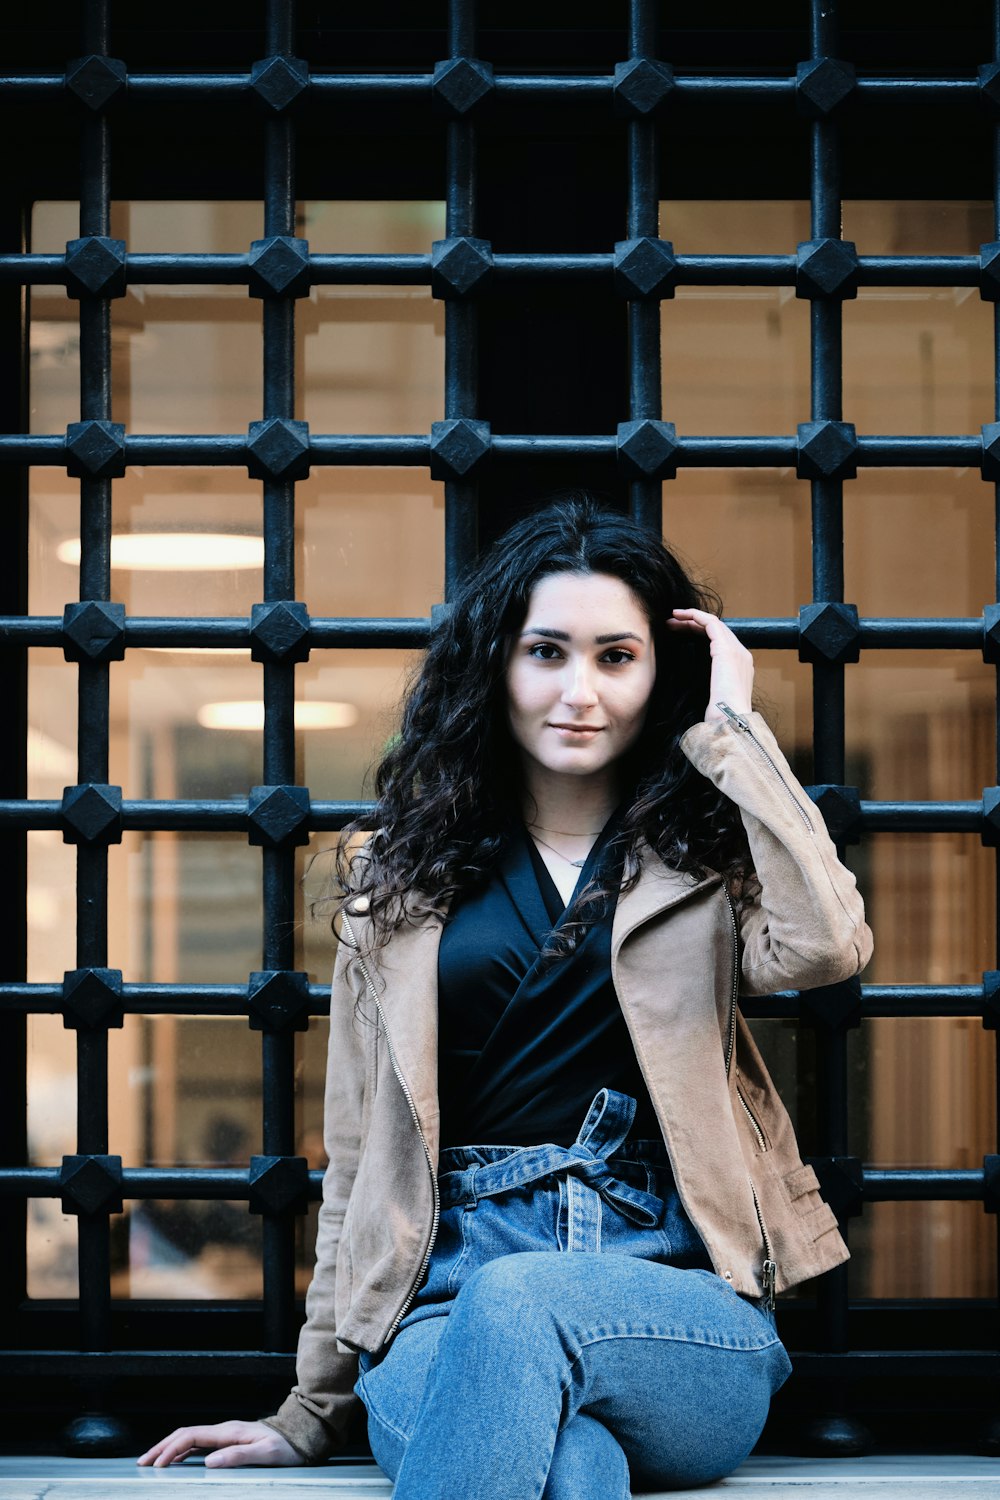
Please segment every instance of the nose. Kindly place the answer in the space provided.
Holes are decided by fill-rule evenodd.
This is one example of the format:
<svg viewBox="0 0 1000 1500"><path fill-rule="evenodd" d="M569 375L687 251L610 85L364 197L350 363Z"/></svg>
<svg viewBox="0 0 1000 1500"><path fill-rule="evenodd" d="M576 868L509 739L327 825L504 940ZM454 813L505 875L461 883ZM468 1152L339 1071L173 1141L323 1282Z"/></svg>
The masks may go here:
<svg viewBox="0 0 1000 1500"><path fill-rule="evenodd" d="M594 706L597 701L596 684L593 669L588 661L583 659L567 662L563 691L560 699L567 707L576 710L583 710Z"/></svg>

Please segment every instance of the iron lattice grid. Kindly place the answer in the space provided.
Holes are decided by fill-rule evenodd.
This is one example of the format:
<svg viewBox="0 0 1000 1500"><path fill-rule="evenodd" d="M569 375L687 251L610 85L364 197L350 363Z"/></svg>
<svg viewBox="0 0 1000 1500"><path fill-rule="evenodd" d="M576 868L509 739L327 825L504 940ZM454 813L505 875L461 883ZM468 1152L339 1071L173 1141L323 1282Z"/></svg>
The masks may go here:
<svg viewBox="0 0 1000 1500"><path fill-rule="evenodd" d="M0 77L0 98L7 104L76 96L81 124L80 235L63 254L0 254L0 283L64 285L80 305L80 419L62 436L0 435L0 464L64 466L81 481L80 598L57 617L0 616L8 660L34 645L60 650L79 667L79 781L58 801L0 800L0 832L11 849L28 829L58 829L77 849L77 967L60 982L0 984L0 1020L22 1047L26 1014L58 1014L77 1032L78 1143L60 1169L24 1166L23 1054L2 1108L10 1126L0 1188L7 1223L2 1302L14 1311L24 1304L24 1206L31 1197L62 1198L79 1225L79 1349L68 1351L65 1327L4 1354L6 1378L21 1386L66 1381L107 1412L114 1383L174 1376L287 1383L298 1320L293 1281L294 1215L321 1192L321 1176L293 1154L293 1033L329 1007L325 990L293 970L294 849L314 831L340 829L365 805L314 800L294 782L294 667L314 650L423 646L432 623L425 619L311 618L296 597L292 552L296 481L317 465L422 465L446 485L446 595L477 548L477 484L488 465L563 458L618 464L636 517L659 529L662 483L684 467L791 467L812 486L813 600L794 618L733 621L748 646L794 650L813 667L816 786L810 789L841 845L874 831L964 831L1000 844L1000 785L969 802L870 802L845 783L844 668L867 648L963 648L1000 663L1000 603L976 619L862 619L844 598L842 485L862 466L973 466L1000 483L1000 5L994 20L994 60L959 76L867 75L839 58L835 6L811 0L811 54L787 77L674 71L657 57L655 4L630 0L625 57L610 74L515 74L478 58L474 4L450 0L448 54L430 73L317 72L296 55L293 0L268 0L263 56L248 72L132 73L109 53L109 0L86 0L82 54L58 73ZM995 239L976 256L862 256L840 237L840 125L852 99L896 100L933 105L976 95L986 102L994 149ZM107 967L107 857L124 830L242 830L263 853L262 967L245 985L136 985ZM129 1014L245 1015L262 1037L263 1141L248 1171L131 1169L108 1150L108 1031ZM134 254L109 234L114 113L127 97L196 103L252 95L265 114L264 235L245 254ZM795 100L811 145L811 238L786 255L677 255L658 232L660 110L669 98L708 95L753 102L781 94ZM240 800L136 801L108 783L110 666L134 646L247 647L264 668L263 784ZM353 98L434 107L446 115L447 236L427 255L313 254L294 230L296 105L305 94L349 104ZM128 464L242 466L263 485L264 597L248 618L133 618L110 599L111 489ZM842 413L841 304L861 286L975 287L994 306L998 359L996 419L971 436L859 436ZM263 302L263 413L246 434L134 436L113 420L110 304L130 284L244 285ZM811 413L794 435L709 437L680 434L661 417L659 303L680 285L790 286L811 304ZM614 433L584 436L495 434L477 406L478 309L494 287L543 279L582 288L615 285L628 325L629 416ZM476 232L477 110L527 98L618 112L627 121L627 236L605 253L497 253ZM263 1300L256 1347L222 1348L213 1330L194 1348L164 1350L161 1337L115 1348L110 1289L109 1218L125 1198L243 1198L263 1219ZM329 435L295 420L295 302L314 285L428 285L446 304L445 410L429 434ZM865 1016L977 1016L994 1031L1000 1020L1000 970L973 986L843 986L747 1003L750 1016L799 1017L816 1029L822 1154L811 1159L844 1226L867 1202L950 1198L1000 1207L1000 1154L987 1156L981 1170L872 1170L847 1154L847 1032ZM942 1372L995 1381L1000 1355L992 1350L850 1349L845 1268L820 1283L811 1349L796 1353L798 1371L829 1379ZM108 1414L95 1441L109 1447L120 1431Z"/></svg>

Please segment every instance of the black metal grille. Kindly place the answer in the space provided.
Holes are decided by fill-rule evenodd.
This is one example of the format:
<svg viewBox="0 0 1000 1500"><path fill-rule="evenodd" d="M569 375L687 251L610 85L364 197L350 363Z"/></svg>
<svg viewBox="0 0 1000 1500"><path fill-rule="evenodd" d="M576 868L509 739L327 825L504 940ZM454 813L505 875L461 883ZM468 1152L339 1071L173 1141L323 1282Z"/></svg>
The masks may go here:
<svg viewBox="0 0 1000 1500"><path fill-rule="evenodd" d="M995 309L1000 296L1000 234L976 256L863 256L840 237L839 131L854 101L947 107L977 96L986 106L982 128L997 142L1000 113L1000 18L994 60L952 76L863 75L838 57L835 6L811 0L811 48L793 76L674 71L657 57L656 4L631 0L621 62L604 75L517 73L478 59L474 4L451 0L447 54L430 73L316 71L296 55L294 4L269 0L262 58L248 71L132 73L109 53L108 0L87 0L82 55L59 72L0 78L5 107L76 97L81 140L80 235L63 254L0 254L0 284L65 286L80 305L80 420L56 437L21 432L14 412L0 441L0 465L15 474L37 464L65 467L81 481L80 597L59 617L0 617L15 704L27 646L61 649L79 668L79 778L60 801L0 800L0 832L20 873L26 829L58 829L77 849L77 967L60 982L0 984L0 1014L12 1043L4 1056L8 1151L0 1176L6 1219L3 1303L12 1311L17 1347L3 1357L9 1378L23 1389L67 1381L107 1414L80 1442L115 1442L113 1387L123 1381L245 1377L281 1386L289 1376L298 1316L293 1293L294 1215L320 1194L320 1175L293 1154L293 1034L327 1006L326 991L293 969L294 850L315 830L339 830L363 805L315 800L294 782L294 668L314 650L424 645L430 620L311 618L296 596L292 548L296 481L317 465L413 465L446 483L446 594L477 549L481 477L566 462L616 471L636 517L659 528L662 483L685 467L794 467L812 490L813 597L796 618L734 621L747 645L795 651L813 670L816 800L841 844L876 831L966 831L1000 843L1000 787L987 787L978 802L869 802L845 782L844 668L867 649L961 648L1000 662L1000 603L973 619L862 619L844 598L842 485L861 467L978 466L985 481L1000 482L1000 320L996 419L978 433L934 436L858 435L841 406L841 304L862 286L974 287ZM263 1139L248 1172L135 1169L108 1150L108 1032L128 1014L245 1015L262 1038ZM240 830L262 851L263 919L261 971L227 986L135 984L107 966L107 849L128 830ZM108 783L109 670L131 647L148 646L247 647L264 668L264 783L237 800L143 801ZM242 466L261 481L265 544L264 597L248 618L133 618L110 599L111 489L128 464ZM250 97L264 113L264 235L244 254L133 254L109 233L114 130L127 101L241 106ZM355 101L445 113L447 230L430 255L313 254L294 228L296 108L304 97L349 108ZM786 96L811 144L811 238L783 255L679 255L659 236L660 140L669 138L669 108L697 98L736 100L745 108ZM263 411L246 433L140 436L113 420L110 305L131 284L242 284L263 302ZM680 435L661 413L659 302L681 285L788 286L811 303L811 411L795 433L748 437ZM295 419L295 303L314 285L428 285L446 304L445 411L430 433L332 436ZM597 253L497 253L477 232L477 118L531 101L617 113L626 123L627 210L623 240ZM494 290L544 284L577 289L581 299L614 289L628 330L628 412L615 431L585 435L495 433L478 400L480 314ZM192 1348L172 1349L166 1312L130 1337L114 1324L109 1277L109 1216L128 1198L243 1198L264 1221L263 1302L256 1347L233 1347L222 1311ZM751 1016L798 1017L817 1031L820 1155L813 1159L826 1195L845 1223L874 1200L963 1198L1000 1208L1000 1154L973 1170L872 1170L847 1154L847 1032L867 1016L977 1016L994 1031L1000 1021L1000 970L973 986L837 986L748 1004ZM991 1349L914 1352L909 1333L894 1348L851 1350L845 1270L824 1278L797 1369L835 1383L822 1399L845 1405L847 1377L932 1373L997 1378L1000 1356ZM78 1036L78 1143L60 1169L23 1166L23 1016L59 1013ZM79 1222L79 1349L65 1309L46 1323L23 1316L25 1199L60 1196ZM10 588L23 592L23 564L6 564Z"/></svg>

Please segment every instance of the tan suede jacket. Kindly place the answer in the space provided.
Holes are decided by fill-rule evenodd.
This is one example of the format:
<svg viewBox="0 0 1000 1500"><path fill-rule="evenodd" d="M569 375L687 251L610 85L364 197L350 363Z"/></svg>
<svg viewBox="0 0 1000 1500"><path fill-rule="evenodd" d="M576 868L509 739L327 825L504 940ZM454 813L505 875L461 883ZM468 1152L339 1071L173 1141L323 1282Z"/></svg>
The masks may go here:
<svg viewBox="0 0 1000 1500"><path fill-rule="evenodd" d="M849 1254L811 1168L801 1162L790 1121L737 1006L736 997L829 984L857 974L871 957L871 938L854 878L842 865L819 813L798 784L763 718L729 713L724 720L692 726L681 743L690 761L741 809L761 894L738 913L719 875L698 879L670 870L648 850L638 882L619 898L613 922L612 969L615 987L663 1133L681 1200L720 1274L741 1294L756 1298L788 1288L844 1261ZM365 900L349 904L333 979L325 1108L326 1170L313 1278L298 1348L296 1386L270 1422L310 1462L336 1448L354 1408L358 1350L378 1350L392 1337L426 1272L438 1225L437 962L440 923L401 927L375 958L369 953Z"/></svg>

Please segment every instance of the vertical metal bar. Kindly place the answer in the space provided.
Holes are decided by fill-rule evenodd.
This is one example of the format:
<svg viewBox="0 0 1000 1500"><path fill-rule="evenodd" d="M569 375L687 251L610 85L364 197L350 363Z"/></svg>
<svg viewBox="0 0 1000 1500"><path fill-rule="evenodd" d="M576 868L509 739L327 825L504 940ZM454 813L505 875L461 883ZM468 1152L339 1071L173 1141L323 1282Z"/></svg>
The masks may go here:
<svg viewBox="0 0 1000 1500"><path fill-rule="evenodd" d="M475 417L478 413L479 316L475 302L446 301L445 306L445 418ZM474 236L477 217L477 161L475 124L468 118L448 121L446 136L446 237ZM445 600L451 599L463 574L475 559L478 549L478 487L475 480L445 480ZM475 0L449 0L448 21L449 57L475 56L477 9Z"/></svg>
<svg viewBox="0 0 1000 1500"><path fill-rule="evenodd" d="M78 1216L80 1329L83 1350L106 1350L110 1341L110 1240L107 1214ZM80 1154L108 1152L108 1041L106 1029L77 1032L77 1126ZM80 411L83 420L111 420L111 316L107 298L83 298L80 302ZM110 592L111 480L85 477L80 481L80 599L109 600ZM81 661L78 679L78 781L107 783L109 760L109 666ZM77 855L77 966L104 966L107 961L107 846L79 845ZM106 114L99 112L85 119L81 137L80 236L108 235L110 226L110 133ZM109 0L86 0L83 16L84 46L89 53L108 54Z"/></svg>
<svg viewBox="0 0 1000 1500"><path fill-rule="evenodd" d="M632 300L628 302L629 370L629 406L631 420L661 418L660 302ZM627 128L628 182L627 213L627 239L659 236L658 126L655 119L630 119ZM656 8L651 0L629 0L629 59L656 56ZM662 480L643 478L630 481L630 511L635 519L662 533Z"/></svg>
<svg viewBox="0 0 1000 1500"><path fill-rule="evenodd" d="M0 1163L15 1166L28 1161L27 1112L27 1017L7 1014L0 1018ZM28 613L28 469L19 465L0 475L0 488L5 518L5 545L0 551L0 595L9 611ZM15 799L27 797L27 651L5 652L0 660L0 692L11 731L0 739L0 782ZM0 909L0 944L9 978L24 981L27 975L27 833L11 830L0 837L6 884L5 898ZM13 373L19 377L0 388L0 429L10 432L27 431L29 406L27 338L29 291L13 285L0 293L0 341L13 353ZM27 1201L23 1199L5 1199L0 1202L0 1325L12 1328L15 1312L26 1294ZM26 205L9 193L0 205L0 242L5 254L29 249Z"/></svg>
<svg viewBox="0 0 1000 1500"><path fill-rule="evenodd" d="M814 778L818 782L844 783L845 776L844 665L822 661L813 665ZM813 600L844 602L842 481L825 479L812 481ZM817 1114L821 1153L847 1155L847 1029L817 1028ZM811 413L813 420L842 418L842 306L839 300L813 301L811 308ZM811 126L811 238L841 237L840 158L838 128L833 119L819 119ZM839 1351L848 1348L848 1288L846 1267L839 1267L821 1279L817 1298L821 1341L825 1348ZM810 0L812 58L837 55L838 42L836 0Z"/></svg>
<svg viewBox="0 0 1000 1500"><path fill-rule="evenodd" d="M269 1349L293 1348L295 1333L294 1284L294 1223L289 1215L263 1215L263 1262L264 1344ZM294 1035L262 1032L262 1148L265 1155L294 1155ZM263 304L263 417L295 418L295 299L267 296ZM294 904L295 854L291 848L262 849L263 969L291 969L294 965ZM294 663L265 663L263 667L264 726L263 745L263 784L288 785L295 782ZM268 478L263 481L264 601L294 600L295 481ZM265 129L264 192L264 237L295 235L295 141L292 120L284 114L268 119ZM268 56L292 54L295 29L294 0L267 0L265 41Z"/></svg>
<svg viewBox="0 0 1000 1500"><path fill-rule="evenodd" d="M994 223L994 239L1000 239L1000 124L994 123L992 130L992 156ZM994 420L1000 421L1000 303L993 302L994 337ZM1000 603L1000 483L994 485L995 600ZM995 855L995 939L994 962L1000 964L1000 847ZM995 1044L995 1076L997 1139L995 1150L1000 1153L1000 1027L994 1030ZM1000 665L996 670L995 728L996 778L1000 785ZM992 18L992 57L994 62L1000 62L1000 0L994 0ZM997 1296L1000 1301L1000 1242L997 1246Z"/></svg>

